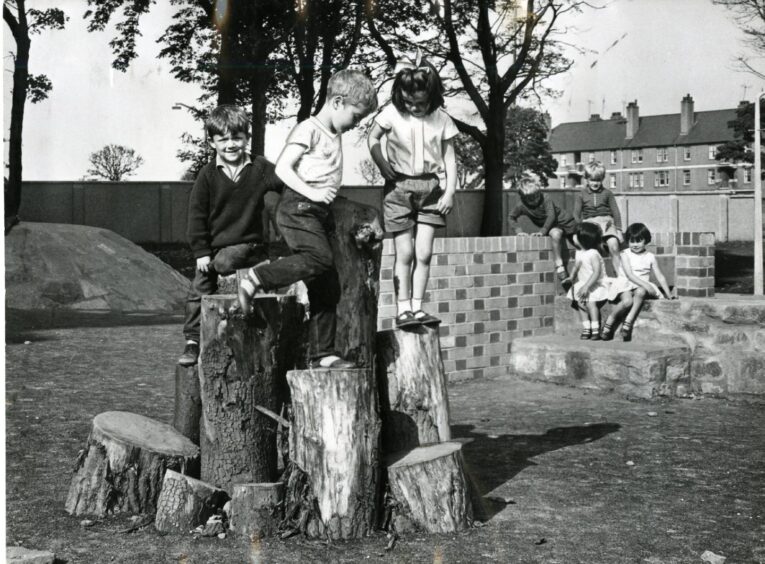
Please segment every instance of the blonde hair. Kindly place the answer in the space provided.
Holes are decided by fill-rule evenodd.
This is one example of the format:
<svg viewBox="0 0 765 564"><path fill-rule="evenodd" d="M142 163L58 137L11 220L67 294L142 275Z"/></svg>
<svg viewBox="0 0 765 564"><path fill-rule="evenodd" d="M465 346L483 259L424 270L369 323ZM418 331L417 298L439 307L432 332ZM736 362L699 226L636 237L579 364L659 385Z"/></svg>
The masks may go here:
<svg viewBox="0 0 765 564"><path fill-rule="evenodd" d="M376 90L371 80L361 71L352 69L343 69L333 74L329 80L327 86L327 99L332 98L334 96L342 96L345 103L361 107L365 112L365 116L376 110L378 105Z"/></svg>
<svg viewBox="0 0 765 564"><path fill-rule="evenodd" d="M584 166L584 173L585 179L596 181L601 181L605 178L606 170L603 164L599 161L593 161Z"/></svg>
<svg viewBox="0 0 765 564"><path fill-rule="evenodd" d="M542 189L540 176L530 171L525 171L520 178L518 187L519 191L522 195L528 196L541 191Z"/></svg>

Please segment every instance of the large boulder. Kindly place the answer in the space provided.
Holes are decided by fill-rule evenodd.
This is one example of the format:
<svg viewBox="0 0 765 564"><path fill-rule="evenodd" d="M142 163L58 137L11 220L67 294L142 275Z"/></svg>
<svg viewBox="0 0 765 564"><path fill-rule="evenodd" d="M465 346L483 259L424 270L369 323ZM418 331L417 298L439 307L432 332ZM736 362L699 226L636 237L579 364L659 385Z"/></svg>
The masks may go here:
<svg viewBox="0 0 765 564"><path fill-rule="evenodd" d="M64 309L76 311L169 313L182 311L189 286L188 280L162 261L133 243L109 230L87 226L46 223L20 223L5 237L6 307L12 310L43 310Z"/></svg>

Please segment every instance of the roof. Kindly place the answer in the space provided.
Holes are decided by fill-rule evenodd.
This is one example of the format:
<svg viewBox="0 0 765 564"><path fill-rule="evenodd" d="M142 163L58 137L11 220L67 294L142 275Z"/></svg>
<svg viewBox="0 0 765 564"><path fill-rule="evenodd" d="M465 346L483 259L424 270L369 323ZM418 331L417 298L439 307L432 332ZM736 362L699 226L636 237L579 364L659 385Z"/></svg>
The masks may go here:
<svg viewBox="0 0 765 564"><path fill-rule="evenodd" d="M730 109L694 112L694 124L687 135L680 135L680 113L640 117L637 133L631 140L626 139L626 121L624 117L591 121L562 123L552 129L550 140L553 153L667 146L723 143L734 139L734 130L727 124L736 119L736 108Z"/></svg>

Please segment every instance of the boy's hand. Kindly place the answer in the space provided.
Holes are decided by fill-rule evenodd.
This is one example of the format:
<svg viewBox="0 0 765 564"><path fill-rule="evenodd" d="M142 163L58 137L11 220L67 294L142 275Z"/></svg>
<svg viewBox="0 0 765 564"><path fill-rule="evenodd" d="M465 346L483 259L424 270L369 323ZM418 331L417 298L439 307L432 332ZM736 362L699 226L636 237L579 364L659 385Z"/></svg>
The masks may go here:
<svg viewBox="0 0 765 564"><path fill-rule="evenodd" d="M534 232L536 233L531 233L530 236L535 237L541 237L543 236L542 233L538 232Z"/></svg>
<svg viewBox="0 0 765 564"><path fill-rule="evenodd" d="M211 257L209 256L204 256L196 259L196 266L198 270L204 273L208 272L210 267Z"/></svg>
<svg viewBox="0 0 765 564"><path fill-rule="evenodd" d="M519 236L524 236L524 237L529 235L528 233L524 232L517 232L516 235Z"/></svg>
<svg viewBox="0 0 765 564"><path fill-rule="evenodd" d="M445 193L439 199L436 206L437 210L442 214L446 215L450 213L453 207L453 198L454 198L452 193Z"/></svg>
<svg viewBox="0 0 765 564"><path fill-rule="evenodd" d="M327 204L331 204L335 198L337 194L337 188L322 188L320 189L312 189L310 195L311 193L311 199L315 202L323 203Z"/></svg>
<svg viewBox="0 0 765 564"><path fill-rule="evenodd" d="M390 181L395 180L400 175L395 171L387 160L383 159L379 164L378 168L379 168L382 175L385 179Z"/></svg>

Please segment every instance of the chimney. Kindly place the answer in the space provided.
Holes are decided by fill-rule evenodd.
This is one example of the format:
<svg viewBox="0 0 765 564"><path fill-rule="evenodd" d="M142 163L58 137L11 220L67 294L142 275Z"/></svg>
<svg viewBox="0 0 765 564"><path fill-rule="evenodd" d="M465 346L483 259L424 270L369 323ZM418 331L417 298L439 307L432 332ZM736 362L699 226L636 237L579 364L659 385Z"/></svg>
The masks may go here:
<svg viewBox="0 0 765 564"><path fill-rule="evenodd" d="M589 121L601 121L601 119L600 114L591 114Z"/></svg>
<svg viewBox="0 0 765 564"><path fill-rule="evenodd" d="M681 100L681 112L680 135L687 135L694 124L694 102L689 93Z"/></svg>
<svg viewBox="0 0 765 564"><path fill-rule="evenodd" d="M613 112L610 117L611 120L619 120L623 119L621 112Z"/></svg>
<svg viewBox="0 0 765 564"><path fill-rule="evenodd" d="M632 139L637 132L639 125L639 108L636 100L627 104L626 112L627 116L626 131L626 139Z"/></svg>

